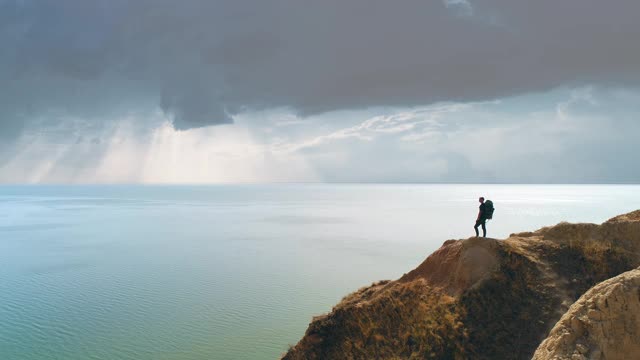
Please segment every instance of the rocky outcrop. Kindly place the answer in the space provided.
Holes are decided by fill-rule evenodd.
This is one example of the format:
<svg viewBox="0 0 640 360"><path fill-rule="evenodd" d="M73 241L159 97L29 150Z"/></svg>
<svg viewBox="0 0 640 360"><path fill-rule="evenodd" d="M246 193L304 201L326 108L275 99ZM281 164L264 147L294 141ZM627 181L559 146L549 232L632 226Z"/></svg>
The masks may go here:
<svg viewBox="0 0 640 360"><path fill-rule="evenodd" d="M499 265L499 255L500 245L497 240L481 238L471 238L464 241L449 240L445 242L441 248L436 251L415 269L401 277L397 282L402 283L409 283L422 278L431 286L438 289L451 296L458 296L466 290L479 283L497 269Z"/></svg>
<svg viewBox="0 0 640 360"><path fill-rule="evenodd" d="M449 240L415 269L394 281L383 281L359 290L343 299L330 313L314 318L303 338L284 355L285 359L529 359L554 325L576 300L590 288L600 282L640 266L640 211L610 219L602 225L563 223L533 232L514 234L504 241L478 238Z"/></svg>
<svg viewBox="0 0 640 360"><path fill-rule="evenodd" d="M622 274L598 284L584 294L562 317L552 330L548 338L544 340L535 353L533 360L622 360L640 357L640 268Z"/></svg>

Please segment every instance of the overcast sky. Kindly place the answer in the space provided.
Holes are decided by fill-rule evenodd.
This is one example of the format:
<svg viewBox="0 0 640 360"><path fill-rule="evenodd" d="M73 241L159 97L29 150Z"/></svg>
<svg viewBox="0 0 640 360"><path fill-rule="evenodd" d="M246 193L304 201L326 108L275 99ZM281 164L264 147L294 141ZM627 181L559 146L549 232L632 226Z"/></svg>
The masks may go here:
<svg viewBox="0 0 640 360"><path fill-rule="evenodd" d="M362 182L638 183L640 144L640 0L325 0L321 1L291 0L0 0L0 183L113 183Z"/></svg>

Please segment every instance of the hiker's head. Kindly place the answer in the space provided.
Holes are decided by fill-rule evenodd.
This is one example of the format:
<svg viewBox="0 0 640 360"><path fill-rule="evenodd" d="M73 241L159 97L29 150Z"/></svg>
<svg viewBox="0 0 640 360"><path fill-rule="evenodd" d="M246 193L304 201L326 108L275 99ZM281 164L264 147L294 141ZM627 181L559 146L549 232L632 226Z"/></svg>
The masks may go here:
<svg viewBox="0 0 640 360"><path fill-rule="evenodd" d="M484 197L480 197L479 200L480 203L484 203L485 199Z"/></svg>

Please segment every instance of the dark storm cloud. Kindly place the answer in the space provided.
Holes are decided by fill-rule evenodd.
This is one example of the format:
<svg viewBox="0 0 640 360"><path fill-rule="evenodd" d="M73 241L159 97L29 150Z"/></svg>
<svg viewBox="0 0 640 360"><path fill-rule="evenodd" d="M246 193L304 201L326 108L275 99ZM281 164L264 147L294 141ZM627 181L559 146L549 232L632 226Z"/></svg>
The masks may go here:
<svg viewBox="0 0 640 360"><path fill-rule="evenodd" d="M110 115L159 107L172 117L176 128L183 129L230 122L234 113L285 106L302 115L341 109L354 109L372 106L409 106L445 101L473 101L546 90L563 85L598 84L608 86L638 86L640 81L640 3L636 0L603 1L599 0L455 0L439 1L421 0L387 1L379 0L273 1L135 0L0 0L0 111L1 137L14 138L25 124L38 117L44 123L57 121L50 112L88 119L108 119Z"/></svg>

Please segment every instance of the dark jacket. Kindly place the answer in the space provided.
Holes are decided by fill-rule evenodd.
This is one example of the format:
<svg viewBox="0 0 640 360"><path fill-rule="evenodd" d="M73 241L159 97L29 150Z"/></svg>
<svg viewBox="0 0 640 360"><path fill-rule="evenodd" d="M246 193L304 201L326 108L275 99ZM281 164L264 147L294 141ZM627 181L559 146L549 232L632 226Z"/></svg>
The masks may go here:
<svg viewBox="0 0 640 360"><path fill-rule="evenodd" d="M487 219L486 214L486 203L481 203L479 207L479 220L485 220Z"/></svg>

